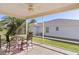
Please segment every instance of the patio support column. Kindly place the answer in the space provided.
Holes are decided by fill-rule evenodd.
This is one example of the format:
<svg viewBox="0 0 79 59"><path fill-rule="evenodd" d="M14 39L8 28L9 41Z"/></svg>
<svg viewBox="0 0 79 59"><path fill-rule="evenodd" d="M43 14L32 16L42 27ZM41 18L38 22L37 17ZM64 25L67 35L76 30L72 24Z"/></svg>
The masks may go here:
<svg viewBox="0 0 79 59"><path fill-rule="evenodd" d="M43 29L42 33L42 37L44 40L44 20L42 15L43 27L42 31Z"/></svg>
<svg viewBox="0 0 79 59"><path fill-rule="evenodd" d="M0 50L1 48L1 34L0 36Z"/></svg>
<svg viewBox="0 0 79 59"><path fill-rule="evenodd" d="M26 20L26 37L27 39L28 29L28 20Z"/></svg>

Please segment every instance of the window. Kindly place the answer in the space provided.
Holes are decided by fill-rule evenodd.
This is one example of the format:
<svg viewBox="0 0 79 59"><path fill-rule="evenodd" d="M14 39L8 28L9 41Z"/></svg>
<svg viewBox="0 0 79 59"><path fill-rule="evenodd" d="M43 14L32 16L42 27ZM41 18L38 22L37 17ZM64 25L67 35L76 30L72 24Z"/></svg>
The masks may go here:
<svg viewBox="0 0 79 59"><path fill-rule="evenodd" d="M49 31L49 27L46 27L46 33L50 32Z"/></svg>
<svg viewBox="0 0 79 59"><path fill-rule="evenodd" d="M40 30L40 26L36 26L36 30L40 31L38 30Z"/></svg>
<svg viewBox="0 0 79 59"><path fill-rule="evenodd" d="M59 31L59 27L56 27L56 31Z"/></svg>

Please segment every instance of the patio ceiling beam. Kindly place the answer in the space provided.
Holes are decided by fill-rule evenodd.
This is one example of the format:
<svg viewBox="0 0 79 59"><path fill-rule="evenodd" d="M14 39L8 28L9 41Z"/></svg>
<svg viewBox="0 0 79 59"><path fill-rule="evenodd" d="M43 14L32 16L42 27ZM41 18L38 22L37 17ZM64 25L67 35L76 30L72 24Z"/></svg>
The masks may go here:
<svg viewBox="0 0 79 59"><path fill-rule="evenodd" d="M67 11L75 9L78 9L79 8L79 4L77 3L75 4L61 8L50 10L49 10L45 12L32 15L24 17L24 18L29 19L27 18L32 18L40 16L45 16L50 14L54 14Z"/></svg>

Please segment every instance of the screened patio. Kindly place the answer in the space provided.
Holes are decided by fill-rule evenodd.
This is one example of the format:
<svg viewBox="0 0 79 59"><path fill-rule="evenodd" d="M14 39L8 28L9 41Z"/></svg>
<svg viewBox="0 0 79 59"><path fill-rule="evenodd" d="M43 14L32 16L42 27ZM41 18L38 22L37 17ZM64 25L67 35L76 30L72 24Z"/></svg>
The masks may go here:
<svg viewBox="0 0 79 59"><path fill-rule="evenodd" d="M49 46L52 44L47 45L46 43L45 45L45 42L49 42L45 36L45 21L44 17L48 16L47 15L60 13L63 12L72 10L77 9L79 8L79 4L75 3L77 4L73 3L44 3L46 4L42 3L22 3L24 4L16 3L9 3L11 4L7 3L1 3L0 6L0 13L3 14L7 15L8 16L18 18L24 20L25 20L16 30L15 32L17 33L15 35L10 37L11 41L7 42L5 42L7 43L3 45L1 42L1 38L0 41L0 45L1 51L2 49L6 50L7 53L5 54L12 54L13 51L14 51L13 55L14 54L18 54L22 55L20 54L29 55L27 54L32 55L30 54L34 55L32 54L40 55L44 54L48 55L52 54L50 55L58 55L65 54L63 55L72 54L76 54L78 53L62 50L64 49L57 48L53 46L54 47ZM38 25L39 24L38 21L40 20L42 24L41 23L42 29L41 27L41 32L40 34L38 28L35 32L37 33L33 33L36 28L35 27L39 28ZM40 19L35 21L35 18L38 18L41 17ZM55 43L59 43L59 41L57 42L52 42ZM17 19L12 18L15 20ZM13 49L16 48L18 49ZM18 50L16 51L13 50ZM78 43L77 41L76 43ZM0 52L2 53L4 52ZM48 33L48 30L47 31ZM39 40L36 40L37 39ZM15 47L12 47L13 46Z"/></svg>

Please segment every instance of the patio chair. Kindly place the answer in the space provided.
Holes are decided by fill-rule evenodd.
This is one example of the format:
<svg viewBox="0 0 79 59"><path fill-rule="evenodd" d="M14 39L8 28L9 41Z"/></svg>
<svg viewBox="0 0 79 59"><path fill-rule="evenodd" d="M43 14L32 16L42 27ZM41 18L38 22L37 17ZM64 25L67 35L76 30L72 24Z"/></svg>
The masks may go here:
<svg viewBox="0 0 79 59"><path fill-rule="evenodd" d="M31 43L32 48L33 47L32 40L33 33L31 32L30 31L27 35L27 48ZM30 40L30 44L29 42Z"/></svg>
<svg viewBox="0 0 79 59"><path fill-rule="evenodd" d="M6 52L12 52L14 53L12 54L17 53L23 50L23 46L24 42L25 39L21 36L16 36L12 37L9 43L10 44L7 44L6 48Z"/></svg>

